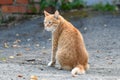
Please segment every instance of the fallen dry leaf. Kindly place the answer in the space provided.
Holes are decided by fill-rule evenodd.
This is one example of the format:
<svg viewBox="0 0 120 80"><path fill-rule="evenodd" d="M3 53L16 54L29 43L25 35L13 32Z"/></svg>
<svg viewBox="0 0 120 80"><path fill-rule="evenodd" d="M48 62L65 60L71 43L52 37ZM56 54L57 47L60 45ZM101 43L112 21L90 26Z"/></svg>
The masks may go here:
<svg viewBox="0 0 120 80"><path fill-rule="evenodd" d="M17 53L16 56L22 56L22 53Z"/></svg>
<svg viewBox="0 0 120 80"><path fill-rule="evenodd" d="M21 78L24 76L20 74L19 73L18 77Z"/></svg>
<svg viewBox="0 0 120 80"><path fill-rule="evenodd" d="M38 77L34 75L33 74L30 78L32 79L29 80L38 80Z"/></svg>
<svg viewBox="0 0 120 80"><path fill-rule="evenodd" d="M4 43L4 47L6 48L10 48L9 47L7 43Z"/></svg>
<svg viewBox="0 0 120 80"><path fill-rule="evenodd" d="M22 41L18 39L12 43L16 44L18 43Z"/></svg>
<svg viewBox="0 0 120 80"><path fill-rule="evenodd" d="M1 58L0 59L1 60L3 61L6 62L6 58L5 57L3 57Z"/></svg>
<svg viewBox="0 0 120 80"><path fill-rule="evenodd" d="M15 57L13 56L9 56L9 58L13 59Z"/></svg>
<svg viewBox="0 0 120 80"><path fill-rule="evenodd" d="M13 48L19 48L21 46L17 45L12 45Z"/></svg>
<svg viewBox="0 0 120 80"><path fill-rule="evenodd" d="M25 48L26 51L30 51L30 48Z"/></svg>
<svg viewBox="0 0 120 80"><path fill-rule="evenodd" d="M29 62L34 62L36 60L34 59L29 59L25 61Z"/></svg>

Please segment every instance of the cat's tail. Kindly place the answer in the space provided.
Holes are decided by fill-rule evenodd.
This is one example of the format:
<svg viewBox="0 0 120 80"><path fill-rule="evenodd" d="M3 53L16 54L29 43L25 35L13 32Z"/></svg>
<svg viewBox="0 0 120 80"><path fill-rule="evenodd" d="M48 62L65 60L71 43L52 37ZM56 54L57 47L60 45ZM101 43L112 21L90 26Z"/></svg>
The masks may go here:
<svg viewBox="0 0 120 80"><path fill-rule="evenodd" d="M74 68L72 69L71 73L73 77L77 76L77 74L85 74L85 72L88 68L89 70L89 64L87 64L84 66L80 64L78 65Z"/></svg>

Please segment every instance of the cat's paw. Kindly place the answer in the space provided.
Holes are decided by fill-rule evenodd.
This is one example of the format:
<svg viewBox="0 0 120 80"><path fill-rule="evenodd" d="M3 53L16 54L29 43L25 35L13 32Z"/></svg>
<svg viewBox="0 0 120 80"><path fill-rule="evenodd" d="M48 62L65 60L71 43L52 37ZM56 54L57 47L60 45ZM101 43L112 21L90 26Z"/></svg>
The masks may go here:
<svg viewBox="0 0 120 80"><path fill-rule="evenodd" d="M62 67L60 66L59 65L58 70L62 70Z"/></svg>
<svg viewBox="0 0 120 80"><path fill-rule="evenodd" d="M55 62L51 61L48 63L49 68L50 67L55 66Z"/></svg>

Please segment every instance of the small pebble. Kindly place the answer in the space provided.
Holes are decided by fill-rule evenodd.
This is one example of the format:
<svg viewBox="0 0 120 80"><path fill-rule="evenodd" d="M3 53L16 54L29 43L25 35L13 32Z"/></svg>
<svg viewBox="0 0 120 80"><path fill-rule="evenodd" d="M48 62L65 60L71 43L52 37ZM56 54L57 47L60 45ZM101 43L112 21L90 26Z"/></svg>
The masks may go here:
<svg viewBox="0 0 120 80"><path fill-rule="evenodd" d="M104 27L107 27L106 23L105 25L104 23Z"/></svg>
<svg viewBox="0 0 120 80"><path fill-rule="evenodd" d="M19 34L16 34L16 36L19 36Z"/></svg>
<svg viewBox="0 0 120 80"><path fill-rule="evenodd" d="M109 65L113 64L111 63L113 62L108 62Z"/></svg>
<svg viewBox="0 0 120 80"><path fill-rule="evenodd" d="M27 41L30 41L32 39L27 39Z"/></svg>
<svg viewBox="0 0 120 80"><path fill-rule="evenodd" d="M50 41L51 41L51 38L47 39Z"/></svg>
<svg viewBox="0 0 120 80"><path fill-rule="evenodd" d="M37 44L36 43L36 47L39 47L41 45Z"/></svg>
<svg viewBox="0 0 120 80"><path fill-rule="evenodd" d="M97 50L97 54L98 53L101 51Z"/></svg>
<svg viewBox="0 0 120 80"><path fill-rule="evenodd" d="M85 32L87 29L87 27L84 27Z"/></svg>

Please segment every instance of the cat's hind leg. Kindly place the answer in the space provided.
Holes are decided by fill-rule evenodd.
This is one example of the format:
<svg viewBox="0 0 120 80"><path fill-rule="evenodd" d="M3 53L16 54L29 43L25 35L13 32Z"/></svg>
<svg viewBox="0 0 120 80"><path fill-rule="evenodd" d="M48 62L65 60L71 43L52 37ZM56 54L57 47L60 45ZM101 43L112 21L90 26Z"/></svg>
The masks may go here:
<svg viewBox="0 0 120 80"><path fill-rule="evenodd" d="M62 50L58 50L56 54L56 60L59 66L58 69L62 70L61 69L67 70L71 70L72 69L72 65L71 67L69 63L71 62L65 57L68 57L64 55L67 53Z"/></svg>

